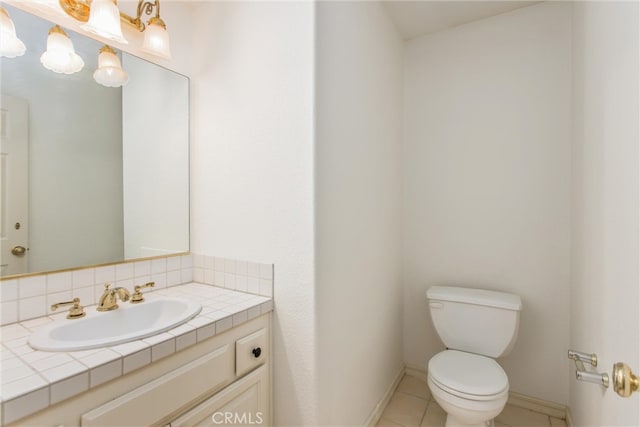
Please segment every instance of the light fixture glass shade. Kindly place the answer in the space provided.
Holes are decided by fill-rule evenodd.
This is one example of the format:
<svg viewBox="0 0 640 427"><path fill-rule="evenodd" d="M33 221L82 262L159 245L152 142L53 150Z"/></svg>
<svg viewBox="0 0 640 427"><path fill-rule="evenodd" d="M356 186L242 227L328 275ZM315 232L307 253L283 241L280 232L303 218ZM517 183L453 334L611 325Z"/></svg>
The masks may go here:
<svg viewBox="0 0 640 427"><path fill-rule="evenodd" d="M5 57L12 58L22 56L26 50L24 43L17 37L14 24L7 12L4 8L0 7L0 57Z"/></svg>
<svg viewBox="0 0 640 427"><path fill-rule="evenodd" d="M98 68L93 75L95 81L103 86L112 87L120 87L128 82L128 74L122 69L120 61L114 50L110 47L105 45L100 51L98 59Z"/></svg>
<svg viewBox="0 0 640 427"><path fill-rule="evenodd" d="M167 59L171 59L170 45L168 32L167 32L165 23L160 18L152 17L149 21L144 32L144 38L141 50L148 53Z"/></svg>
<svg viewBox="0 0 640 427"><path fill-rule="evenodd" d="M127 44L127 40L123 37L120 21L120 12L113 0L93 0L91 3L89 19L87 23L81 26L84 30L108 39L122 43Z"/></svg>
<svg viewBox="0 0 640 427"><path fill-rule="evenodd" d="M40 61L44 67L56 73L71 74L78 72L83 68L84 62L80 56L76 54L72 42L62 28L56 25L51 29L47 38L47 50L41 56Z"/></svg>

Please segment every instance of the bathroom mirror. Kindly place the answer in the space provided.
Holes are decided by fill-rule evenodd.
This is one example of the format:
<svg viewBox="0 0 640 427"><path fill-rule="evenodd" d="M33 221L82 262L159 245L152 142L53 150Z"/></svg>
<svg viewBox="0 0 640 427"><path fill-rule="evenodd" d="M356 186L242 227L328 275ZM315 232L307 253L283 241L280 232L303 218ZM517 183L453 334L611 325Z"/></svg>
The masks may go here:
<svg viewBox="0 0 640 427"><path fill-rule="evenodd" d="M39 58L46 49L47 35L53 23L4 4L28 50L22 57L0 59L0 86L2 94L2 198L0 208L2 216L2 277L111 263L189 251L189 79L184 76L126 53L117 53L130 79L125 86L117 88L101 86L93 78L101 43L65 29L84 65L80 72L73 74L57 74L43 67ZM7 153L10 139L26 134L25 166L17 168L19 154ZM11 254L18 247L25 247L24 254ZM24 192L18 184L26 181Z"/></svg>

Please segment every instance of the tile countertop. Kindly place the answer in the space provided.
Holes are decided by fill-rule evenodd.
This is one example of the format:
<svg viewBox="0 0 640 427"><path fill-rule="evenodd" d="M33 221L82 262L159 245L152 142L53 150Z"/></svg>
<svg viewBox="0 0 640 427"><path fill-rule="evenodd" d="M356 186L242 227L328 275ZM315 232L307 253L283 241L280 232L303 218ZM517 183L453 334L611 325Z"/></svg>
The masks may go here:
<svg viewBox="0 0 640 427"><path fill-rule="evenodd" d="M274 301L270 298L198 283L190 283L145 293L151 299L156 296L196 299L202 304L202 311L189 322L163 333L143 339L113 346L74 352L50 352L34 350L26 343L30 334L53 321L66 318L67 310L52 315L0 327L1 384L0 393L2 413L19 412L26 416L156 361L272 310ZM85 310L95 310L95 306L86 306Z"/></svg>

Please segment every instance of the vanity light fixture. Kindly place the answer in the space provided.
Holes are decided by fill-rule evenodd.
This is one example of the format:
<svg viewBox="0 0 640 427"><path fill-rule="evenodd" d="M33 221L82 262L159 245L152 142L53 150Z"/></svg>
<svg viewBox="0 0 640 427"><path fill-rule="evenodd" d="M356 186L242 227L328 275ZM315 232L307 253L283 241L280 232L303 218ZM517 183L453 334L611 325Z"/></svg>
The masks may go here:
<svg viewBox="0 0 640 427"><path fill-rule="evenodd" d="M0 7L0 57L5 57L12 58L24 55L26 48L23 42L17 37L14 24L5 8Z"/></svg>
<svg viewBox="0 0 640 427"><path fill-rule="evenodd" d="M113 49L110 46L106 45L100 49L98 60L98 68L93 75L95 81L100 84L107 87L120 87L128 82L128 74L122 69L120 60Z"/></svg>
<svg viewBox="0 0 640 427"><path fill-rule="evenodd" d="M64 74L72 74L81 70L84 66L84 62L80 56L76 54L71 40L59 25L55 25L49 32L47 39L47 50L41 56L40 61L44 67L54 72Z"/></svg>
<svg viewBox="0 0 640 427"><path fill-rule="evenodd" d="M143 51L167 59L171 59L168 33L164 22L160 17L160 0L138 0L137 12L135 18L119 10L115 0L59 0L59 4L67 14L80 21L87 22L82 28L103 37L123 43L127 43L123 36L120 21L125 22L144 34ZM147 24L143 23L142 18L143 14L152 15L155 8L155 16L151 17Z"/></svg>

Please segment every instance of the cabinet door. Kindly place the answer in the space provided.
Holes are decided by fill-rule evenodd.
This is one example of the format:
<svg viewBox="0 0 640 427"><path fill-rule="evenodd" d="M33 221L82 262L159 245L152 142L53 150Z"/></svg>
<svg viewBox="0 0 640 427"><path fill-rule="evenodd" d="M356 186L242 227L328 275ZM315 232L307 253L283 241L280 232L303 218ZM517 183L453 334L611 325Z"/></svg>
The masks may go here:
<svg viewBox="0 0 640 427"><path fill-rule="evenodd" d="M233 352L228 345L223 345L214 351L195 360L185 365L82 415L81 420L81 427L149 426L178 411L190 402L215 390L232 381L234 361Z"/></svg>
<svg viewBox="0 0 640 427"><path fill-rule="evenodd" d="M237 381L168 424L172 427L237 426L268 426L270 422L270 406L269 379L267 366L263 366Z"/></svg>

